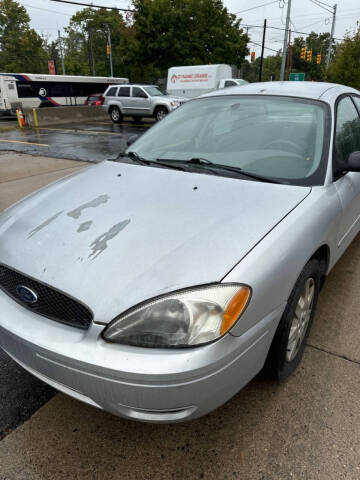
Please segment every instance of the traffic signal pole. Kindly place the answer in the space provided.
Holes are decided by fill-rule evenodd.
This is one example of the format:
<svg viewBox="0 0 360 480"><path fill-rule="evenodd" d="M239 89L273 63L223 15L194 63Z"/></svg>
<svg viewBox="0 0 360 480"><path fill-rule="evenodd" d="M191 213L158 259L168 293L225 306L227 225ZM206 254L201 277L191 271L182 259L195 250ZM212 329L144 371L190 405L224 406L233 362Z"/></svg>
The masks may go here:
<svg viewBox="0 0 360 480"><path fill-rule="evenodd" d="M262 43L261 56L260 60L259 75L259 82L263 81L262 80L262 71L263 63L264 49L265 43L266 25L267 21L265 18L264 20L263 34Z"/></svg>
<svg viewBox="0 0 360 480"><path fill-rule="evenodd" d="M333 8L333 14L332 23L331 34L328 51L327 53L326 64L326 70L328 69L330 61L332 47L335 28L336 16L337 4L335 4Z"/></svg>
<svg viewBox="0 0 360 480"><path fill-rule="evenodd" d="M284 81L285 66L287 54L287 50L288 34L290 21L291 5L291 0L288 0L287 14L286 18L286 22L284 36L283 48L282 55L282 59L280 75L280 81Z"/></svg>

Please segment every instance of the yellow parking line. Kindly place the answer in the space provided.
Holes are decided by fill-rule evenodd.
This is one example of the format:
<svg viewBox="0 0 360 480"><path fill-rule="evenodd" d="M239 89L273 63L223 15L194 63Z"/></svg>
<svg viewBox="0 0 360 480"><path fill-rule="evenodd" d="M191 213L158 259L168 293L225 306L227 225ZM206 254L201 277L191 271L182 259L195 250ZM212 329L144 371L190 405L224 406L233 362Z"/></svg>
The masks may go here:
<svg viewBox="0 0 360 480"><path fill-rule="evenodd" d="M50 146L47 144L42 144L33 142L29 142L13 140L8 140L0 139L0 142L15 143L21 144L34 145L46 147Z"/></svg>

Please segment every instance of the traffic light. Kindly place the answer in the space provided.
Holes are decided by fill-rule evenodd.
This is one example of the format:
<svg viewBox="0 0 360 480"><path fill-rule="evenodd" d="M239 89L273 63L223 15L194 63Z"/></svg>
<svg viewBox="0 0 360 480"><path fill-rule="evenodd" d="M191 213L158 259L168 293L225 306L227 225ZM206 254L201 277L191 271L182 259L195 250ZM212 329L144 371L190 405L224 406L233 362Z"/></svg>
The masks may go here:
<svg viewBox="0 0 360 480"><path fill-rule="evenodd" d="M321 64L321 54L317 54L316 64L317 62L317 64Z"/></svg>
<svg viewBox="0 0 360 480"><path fill-rule="evenodd" d="M255 53L253 50L251 53L251 62L255 62Z"/></svg>
<svg viewBox="0 0 360 480"><path fill-rule="evenodd" d="M307 54L307 59L306 57L307 62L311 62L312 60L312 50L308 50L310 51L307 51L306 56Z"/></svg>
<svg viewBox="0 0 360 480"><path fill-rule="evenodd" d="M301 48L301 53L300 58L303 60L307 59L306 58L306 47L302 47L304 48Z"/></svg>
<svg viewBox="0 0 360 480"><path fill-rule="evenodd" d="M106 46L106 51L107 55L110 55L110 46L108 43Z"/></svg>

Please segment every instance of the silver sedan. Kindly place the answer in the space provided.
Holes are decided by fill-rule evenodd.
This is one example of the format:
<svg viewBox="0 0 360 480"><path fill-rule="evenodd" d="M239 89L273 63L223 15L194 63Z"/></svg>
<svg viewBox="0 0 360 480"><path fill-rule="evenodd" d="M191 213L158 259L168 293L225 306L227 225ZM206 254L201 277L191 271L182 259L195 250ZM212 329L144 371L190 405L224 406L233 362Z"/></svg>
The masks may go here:
<svg viewBox="0 0 360 480"><path fill-rule="evenodd" d="M0 217L0 345L12 358L30 372L59 390L91 405L128 418L150 422L175 422L197 418L220 406L249 382L264 366L275 379L285 379L300 363L315 311L318 295L328 274L359 231L360 201L360 96L357 90L334 84L298 82L273 82L229 88L186 103L132 144L115 162L106 161L48 186L6 210Z"/></svg>

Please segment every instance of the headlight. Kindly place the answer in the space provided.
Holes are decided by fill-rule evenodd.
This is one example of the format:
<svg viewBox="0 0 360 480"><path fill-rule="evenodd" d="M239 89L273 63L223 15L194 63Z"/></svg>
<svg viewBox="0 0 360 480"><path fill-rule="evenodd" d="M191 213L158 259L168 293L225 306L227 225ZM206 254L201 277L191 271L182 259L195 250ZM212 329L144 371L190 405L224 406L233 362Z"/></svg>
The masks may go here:
<svg viewBox="0 0 360 480"><path fill-rule="evenodd" d="M218 284L210 286L194 288L176 292L151 300L128 311L116 318L103 332L103 337L106 341L137 346L158 348L171 347L188 347L203 344L216 340L228 331L236 322L244 311L249 301L251 292L249 287L237 284Z"/></svg>
<svg viewBox="0 0 360 480"><path fill-rule="evenodd" d="M177 107L181 104L177 101L171 101L170 104L172 107Z"/></svg>

